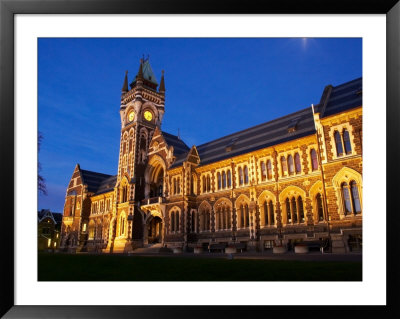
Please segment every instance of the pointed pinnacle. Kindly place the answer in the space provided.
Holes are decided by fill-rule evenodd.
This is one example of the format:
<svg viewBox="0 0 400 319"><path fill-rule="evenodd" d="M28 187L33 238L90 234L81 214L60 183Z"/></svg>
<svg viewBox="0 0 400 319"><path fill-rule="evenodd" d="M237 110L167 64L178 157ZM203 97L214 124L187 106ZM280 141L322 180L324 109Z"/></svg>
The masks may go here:
<svg viewBox="0 0 400 319"><path fill-rule="evenodd" d="M140 65L139 70L137 75L137 79L143 79L143 59L140 60Z"/></svg>
<svg viewBox="0 0 400 319"><path fill-rule="evenodd" d="M162 70L162 74L159 88L159 92L160 92L164 93L165 91L165 85L164 74L164 70Z"/></svg>
<svg viewBox="0 0 400 319"><path fill-rule="evenodd" d="M128 92L128 71L125 71L125 76L123 85L122 89L122 93L124 93Z"/></svg>

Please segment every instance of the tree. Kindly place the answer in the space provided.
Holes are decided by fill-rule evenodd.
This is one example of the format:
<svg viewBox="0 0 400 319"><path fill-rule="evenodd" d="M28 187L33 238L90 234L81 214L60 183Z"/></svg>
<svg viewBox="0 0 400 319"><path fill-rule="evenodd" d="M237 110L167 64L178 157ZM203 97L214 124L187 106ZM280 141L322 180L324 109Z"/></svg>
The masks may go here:
<svg viewBox="0 0 400 319"><path fill-rule="evenodd" d="M44 194L42 195L47 195L47 190L45 182L45 180L41 174L40 173L41 169L41 165L38 159L38 189L39 193ZM43 136L41 132L38 132L38 152L39 154L41 142L43 138Z"/></svg>

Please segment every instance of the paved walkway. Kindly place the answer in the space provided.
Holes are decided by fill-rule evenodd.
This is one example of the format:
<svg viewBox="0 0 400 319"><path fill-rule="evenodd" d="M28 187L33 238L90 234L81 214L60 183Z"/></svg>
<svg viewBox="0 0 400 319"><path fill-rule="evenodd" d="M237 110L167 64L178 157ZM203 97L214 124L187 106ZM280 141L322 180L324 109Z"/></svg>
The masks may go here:
<svg viewBox="0 0 400 319"><path fill-rule="evenodd" d="M125 254L128 256L160 256L183 258L214 258L237 259L253 259L276 260L284 260L307 261L341 261L362 262L362 253L355 253L339 254L329 253L311 252L304 254L296 254L293 252L289 252L282 254L274 254L271 252L265 252L261 253L253 252L246 252L233 254L219 253L213 253L205 252L198 254L184 252L176 254L172 253L137 253Z"/></svg>

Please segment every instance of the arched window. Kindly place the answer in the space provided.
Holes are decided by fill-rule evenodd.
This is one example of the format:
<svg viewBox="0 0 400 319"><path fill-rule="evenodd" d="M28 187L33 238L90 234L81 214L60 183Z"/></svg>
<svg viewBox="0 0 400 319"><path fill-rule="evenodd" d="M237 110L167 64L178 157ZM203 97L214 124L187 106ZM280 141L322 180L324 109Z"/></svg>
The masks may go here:
<svg viewBox="0 0 400 319"><path fill-rule="evenodd" d="M120 221L120 234L121 236L125 234L125 220L124 216L121 216Z"/></svg>
<svg viewBox="0 0 400 319"><path fill-rule="evenodd" d="M281 156L281 162L282 176L285 176L287 172L287 165L286 158L283 156Z"/></svg>
<svg viewBox="0 0 400 319"><path fill-rule="evenodd" d="M349 188L347 183L345 182L341 184L342 193L344 208L344 214L347 215L351 213L352 213L352 208L350 194Z"/></svg>
<svg viewBox="0 0 400 319"><path fill-rule="evenodd" d="M292 155L290 155L289 154L288 158L287 162L288 160L289 173L290 175L294 174L294 164Z"/></svg>
<svg viewBox="0 0 400 319"><path fill-rule="evenodd" d="M317 215L318 221L323 221L324 219L323 207L322 198L321 194L318 193L316 197L316 201Z"/></svg>
<svg viewBox="0 0 400 319"><path fill-rule="evenodd" d="M180 179L178 176L177 181L177 193L180 194Z"/></svg>
<svg viewBox="0 0 400 319"><path fill-rule="evenodd" d="M353 208L354 208L353 210L354 214L358 214L361 213L361 208L359 196L357 185L355 181L351 181L350 183L351 193Z"/></svg>
<svg viewBox="0 0 400 319"><path fill-rule="evenodd" d="M211 188L211 181L210 176L207 176L207 192L210 192Z"/></svg>
<svg viewBox="0 0 400 319"><path fill-rule="evenodd" d="M219 171L217 174L218 186L218 190L220 190L222 186L222 184L221 175Z"/></svg>
<svg viewBox="0 0 400 319"><path fill-rule="evenodd" d="M298 221L297 210L296 199L293 197L291 201L292 206L291 208L293 219L293 223L296 223Z"/></svg>
<svg viewBox="0 0 400 319"><path fill-rule="evenodd" d="M288 224L292 222L291 211L290 202L289 198L286 198L285 204L286 208L287 222Z"/></svg>
<svg viewBox="0 0 400 319"><path fill-rule="evenodd" d="M266 200L264 203L264 225L267 225L265 226L269 225L269 218L268 205Z"/></svg>
<svg viewBox="0 0 400 319"><path fill-rule="evenodd" d="M125 185L124 187L123 185L122 192L122 202L126 202L127 200L127 185ZM96 212L98 211L98 207L96 207Z"/></svg>
<svg viewBox="0 0 400 319"><path fill-rule="evenodd" d="M274 225L275 223L274 213L274 209L273 204L271 199L269 202L269 215L270 225Z"/></svg>
<svg viewBox="0 0 400 319"><path fill-rule="evenodd" d="M272 177L272 167L271 162L269 159L267 162L267 178L270 180Z"/></svg>
<svg viewBox="0 0 400 319"><path fill-rule="evenodd" d="M247 184L248 184L249 180L248 173L248 167L246 166L244 166L244 183Z"/></svg>
<svg viewBox="0 0 400 319"><path fill-rule="evenodd" d="M261 163L261 180L264 181L266 180L267 175L265 163L263 160Z"/></svg>
<svg viewBox="0 0 400 319"><path fill-rule="evenodd" d="M250 225L250 221L249 208L247 204L245 206L245 227L249 227Z"/></svg>
<svg viewBox="0 0 400 319"><path fill-rule="evenodd" d="M231 188L231 172L229 169L227 175L228 188Z"/></svg>
<svg viewBox="0 0 400 319"><path fill-rule="evenodd" d="M295 153L295 158L294 156L295 162L295 164L296 174L301 173L301 166L300 157L298 153Z"/></svg>
<svg viewBox="0 0 400 319"><path fill-rule="evenodd" d="M179 211L176 211L175 214L176 221L175 224L175 231L178 232L179 230L180 218L179 220L180 215L179 217Z"/></svg>
<svg viewBox="0 0 400 319"><path fill-rule="evenodd" d="M202 177L203 187L203 193L207 192L206 191L206 177L204 176Z"/></svg>
<svg viewBox="0 0 400 319"><path fill-rule="evenodd" d="M170 229L171 227L171 232L175 231L175 213L173 210L171 213L171 217L170 218L171 222Z"/></svg>
<svg viewBox="0 0 400 319"><path fill-rule="evenodd" d="M334 135L335 142L337 154L338 157L343 155L343 149L342 140L339 132L335 130Z"/></svg>
<svg viewBox="0 0 400 319"><path fill-rule="evenodd" d="M343 136L345 152L347 154L351 154L352 152L351 144L350 139L349 133L345 128L343 131Z"/></svg>
<svg viewBox="0 0 400 319"><path fill-rule="evenodd" d="M245 219L244 212L244 207L242 204L240 207L240 227L243 228L245 223L244 220Z"/></svg>
<svg viewBox="0 0 400 319"><path fill-rule="evenodd" d="M297 200L297 202L298 214L300 223L304 223L305 221L304 209L303 205L303 201L301 196L299 196Z"/></svg>
<svg viewBox="0 0 400 319"><path fill-rule="evenodd" d="M317 154L315 150L316 149L312 149L310 153L311 157L312 172L313 171L314 171L318 169L318 165Z"/></svg>
<svg viewBox="0 0 400 319"><path fill-rule="evenodd" d="M239 177L239 185L243 185L243 172L242 167L239 167L238 171Z"/></svg>
<svg viewBox="0 0 400 319"><path fill-rule="evenodd" d="M226 207L227 221L227 229L231 229L232 222L231 219L231 212L230 207Z"/></svg>
<svg viewBox="0 0 400 319"><path fill-rule="evenodd" d="M226 174L224 170L222 173L222 186L225 190L226 186Z"/></svg>

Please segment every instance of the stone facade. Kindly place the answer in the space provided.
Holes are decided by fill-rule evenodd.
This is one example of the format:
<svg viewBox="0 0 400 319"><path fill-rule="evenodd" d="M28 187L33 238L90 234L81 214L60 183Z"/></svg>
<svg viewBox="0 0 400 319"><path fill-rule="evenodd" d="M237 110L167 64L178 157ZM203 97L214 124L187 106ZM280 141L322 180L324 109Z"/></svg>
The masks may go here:
<svg viewBox="0 0 400 319"><path fill-rule="evenodd" d="M352 88L361 84L361 78L336 87L327 86L315 111L303 110L254 128L199 146L188 147L180 138L161 131L160 127L165 109L165 94L164 75L159 86L148 61L141 61L139 70L129 90L126 75L122 91L120 112L121 118L120 150L117 176L111 176L83 170L76 166L67 190L64 209L61 246L65 249L111 252L126 252L157 242L172 248L179 247L190 250L198 246L214 244L230 245L241 244L247 249L265 250L277 246L292 246L297 242L331 239L332 252L349 252L361 249L362 231L362 117L361 88L353 92ZM272 133L281 129L284 122L283 134Z"/></svg>

